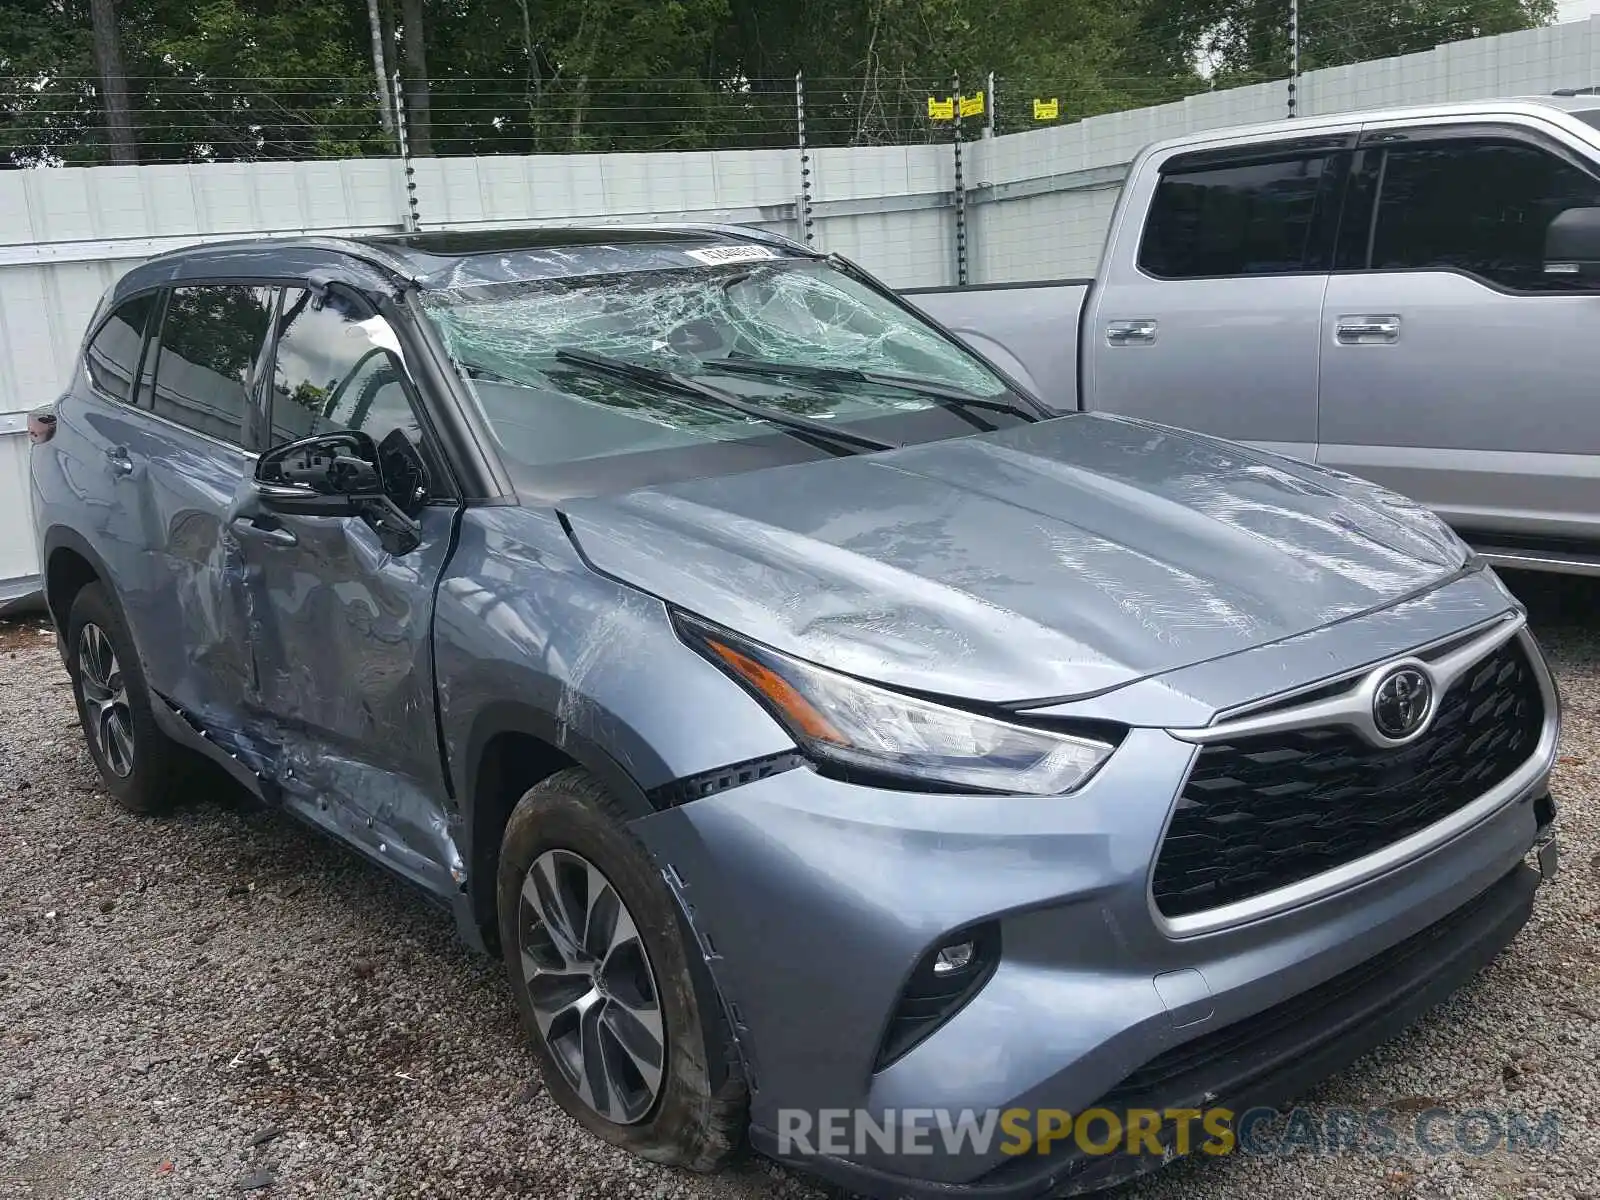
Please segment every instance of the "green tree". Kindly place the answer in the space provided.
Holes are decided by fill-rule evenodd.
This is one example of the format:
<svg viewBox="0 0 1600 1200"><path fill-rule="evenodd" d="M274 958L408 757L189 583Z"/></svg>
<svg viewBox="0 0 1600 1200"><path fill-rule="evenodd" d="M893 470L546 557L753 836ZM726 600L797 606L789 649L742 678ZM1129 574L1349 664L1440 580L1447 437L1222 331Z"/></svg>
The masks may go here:
<svg viewBox="0 0 1600 1200"><path fill-rule="evenodd" d="M385 150L370 65L364 8L344 0L198 0L118 0L117 17L139 159L145 162L340 156ZM103 101L93 44L90 0L30 0L0 0L0 75L4 79L0 152L21 163L106 161L111 156L104 132Z"/></svg>
<svg viewBox="0 0 1600 1200"><path fill-rule="evenodd" d="M1305 71L1427 50L1448 42L1515 31L1549 23L1556 14L1555 0L1299 0L1300 68ZM1207 62L1215 86L1230 86L1286 77L1291 66L1287 0L1147 0L1141 32L1147 42L1178 47L1178 52Z"/></svg>
<svg viewBox="0 0 1600 1200"><path fill-rule="evenodd" d="M137 162L129 99L127 75L123 63L115 0L90 0L92 40L112 161L121 164L132 164Z"/></svg>

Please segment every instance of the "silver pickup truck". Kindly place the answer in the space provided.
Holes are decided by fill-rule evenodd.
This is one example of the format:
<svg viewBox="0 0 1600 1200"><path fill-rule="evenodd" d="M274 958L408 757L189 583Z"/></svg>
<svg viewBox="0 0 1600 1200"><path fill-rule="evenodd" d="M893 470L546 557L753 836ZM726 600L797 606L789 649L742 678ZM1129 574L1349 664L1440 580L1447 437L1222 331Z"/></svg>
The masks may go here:
<svg viewBox="0 0 1600 1200"><path fill-rule="evenodd" d="M1133 161L1113 217L1096 279L908 291L907 298L1037 392L1051 407L1127 414L1208 432L1362 475L1431 506L1498 565L1600 574L1600 96L1559 96L1389 110L1212 131L1152 145Z"/></svg>

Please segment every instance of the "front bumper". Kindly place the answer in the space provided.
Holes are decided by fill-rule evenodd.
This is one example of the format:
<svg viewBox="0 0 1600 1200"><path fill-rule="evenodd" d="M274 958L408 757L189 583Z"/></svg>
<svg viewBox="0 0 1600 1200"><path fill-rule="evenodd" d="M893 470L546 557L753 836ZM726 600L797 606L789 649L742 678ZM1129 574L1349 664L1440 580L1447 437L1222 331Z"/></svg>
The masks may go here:
<svg viewBox="0 0 1600 1200"><path fill-rule="evenodd" d="M1238 1115L1256 1107L1278 1107L1402 1031L1472 977L1510 941L1527 921L1541 877L1538 869L1520 864L1486 891L1444 919L1342 975L1239 1024L1189 1042L1143 1068L1095 1104L1110 1112L1198 1112L1221 1108ZM811 1155L794 1164L863 1195L887 1198L968 1196L996 1200L1075 1195L1111 1187L1165 1165L1175 1154L1178 1126L1168 1122L1157 1131L1164 1153L1086 1155L1079 1149L1051 1155L1020 1154L973 1181L952 1185L900 1176L842 1159ZM755 1147L776 1157L779 1141L770 1129L751 1129Z"/></svg>
<svg viewBox="0 0 1600 1200"><path fill-rule="evenodd" d="M1520 864L1549 826L1548 784L1557 720L1553 697L1538 751L1493 806L1414 844L1406 856L1248 920L1183 936L1164 926L1150 901L1150 867L1196 747L1160 730L1136 728L1088 786L1066 798L923 795L852 785L797 768L648 816L633 825L673 882L728 1011L751 1088L751 1139L758 1148L858 1191L889 1197L971 1194L1021 1197L1095 1189L1159 1164L1163 1156L1008 1155L999 1137L983 1145L859 1140L844 1153L787 1153L779 1135L799 1112L816 1121L841 1110L887 1126L919 1114L1059 1110L1077 1114L1111 1100L1123 1108L1231 1107L1284 1100L1390 1035L1459 984L1510 939L1526 918L1537 875ZM877 1056L914 964L957 931L986 920L999 923L1002 955L986 985L926 1040L884 1067ZM1209 1057L1204 1048L1236 1041L1243 1030L1249 1043Z"/></svg>

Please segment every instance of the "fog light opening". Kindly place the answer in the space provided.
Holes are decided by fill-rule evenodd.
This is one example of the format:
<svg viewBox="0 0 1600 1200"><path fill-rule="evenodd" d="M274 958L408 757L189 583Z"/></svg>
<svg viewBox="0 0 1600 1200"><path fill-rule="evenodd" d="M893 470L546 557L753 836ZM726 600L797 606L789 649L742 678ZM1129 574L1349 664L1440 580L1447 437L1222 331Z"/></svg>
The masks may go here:
<svg viewBox="0 0 1600 1200"><path fill-rule="evenodd" d="M880 1071L898 1060L956 1015L986 985L998 965L1000 954L1000 928L997 922L989 921L949 932L933 944L915 964L888 1022L873 1069Z"/></svg>
<svg viewBox="0 0 1600 1200"><path fill-rule="evenodd" d="M976 956L976 947L973 941L969 940L939 948L936 953L933 965L933 972L935 976L945 977L966 971L973 966Z"/></svg>

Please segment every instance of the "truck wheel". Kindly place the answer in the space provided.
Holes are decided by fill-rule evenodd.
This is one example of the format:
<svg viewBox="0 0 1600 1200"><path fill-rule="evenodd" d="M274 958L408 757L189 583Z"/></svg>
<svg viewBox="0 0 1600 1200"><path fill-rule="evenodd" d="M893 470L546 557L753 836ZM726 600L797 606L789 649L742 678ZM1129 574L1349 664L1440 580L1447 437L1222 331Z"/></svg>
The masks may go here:
<svg viewBox="0 0 1600 1200"><path fill-rule="evenodd" d="M590 1132L643 1158L698 1171L713 1171L729 1158L743 1134L747 1094L716 998L697 987L673 898L641 843L626 829L623 809L600 782L585 769L561 770L527 792L515 807L504 832L497 883L501 944L518 1009L552 1096ZM721 1083L713 1083L712 1064L723 1065Z"/></svg>
<svg viewBox="0 0 1600 1200"><path fill-rule="evenodd" d="M68 618L66 633L67 662L77 708L91 755L111 796L125 809L140 814L158 813L174 805L186 776L185 754L155 724L140 663L119 614L99 584L88 584L77 594Z"/></svg>

